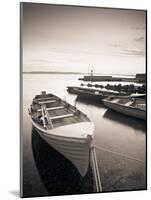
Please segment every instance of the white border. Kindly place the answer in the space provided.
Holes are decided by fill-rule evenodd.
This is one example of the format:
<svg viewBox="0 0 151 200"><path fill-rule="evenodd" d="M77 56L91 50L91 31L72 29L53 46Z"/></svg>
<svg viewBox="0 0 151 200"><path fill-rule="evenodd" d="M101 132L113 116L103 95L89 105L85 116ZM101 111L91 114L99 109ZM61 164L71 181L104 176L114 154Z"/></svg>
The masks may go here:
<svg viewBox="0 0 151 200"><path fill-rule="evenodd" d="M19 192L19 0L5 0L0 2L0 47L1 51L0 62L1 60L0 67L0 82L1 80L0 87L1 96L0 101L0 122L1 126L0 133L0 196L1 199L9 199L9 200L18 198L17 192ZM150 22L151 18L151 8L149 0L144 0L140 1L136 0L110 0L106 1L88 0L58 0L36 1L34 0L31 2L53 3L57 4L58 3L78 5L110 7L123 8L148 9L148 22ZM148 178L148 191L121 192L111 193L69 196L55 197L50 198L57 199L68 199L77 200L79 197L83 199L94 199L99 200L100 198L103 200L110 199L114 200L121 199L125 200L128 199L138 199L136 200L149 199L151 192L150 182L151 184L150 178ZM148 155L151 151L150 130L150 126L148 122ZM150 68L149 55L148 57L148 93L151 84L150 73ZM148 23L148 52L150 52L151 31ZM150 161L150 155L148 157L148 177L150 177L151 162ZM150 94L148 94L148 106L150 99ZM50 197L46 197L44 198L49 199ZM24 0L24 2L30 2L25 0Z"/></svg>

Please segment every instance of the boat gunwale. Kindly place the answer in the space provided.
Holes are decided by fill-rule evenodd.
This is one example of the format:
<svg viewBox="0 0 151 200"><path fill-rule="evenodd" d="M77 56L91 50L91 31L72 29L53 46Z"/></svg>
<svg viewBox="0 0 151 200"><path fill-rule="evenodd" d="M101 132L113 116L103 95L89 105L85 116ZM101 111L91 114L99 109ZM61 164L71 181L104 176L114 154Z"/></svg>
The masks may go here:
<svg viewBox="0 0 151 200"><path fill-rule="evenodd" d="M33 120L31 117L31 119L32 123L35 128L37 129L43 134L51 139L52 138L54 139L68 141L77 143L81 142L79 143L86 143L91 141L93 136L93 133L92 135L88 134L87 135L87 136L82 138L78 137L65 136L55 135L53 133L49 133L45 132L48 130L45 130L37 125ZM94 129L94 125L93 122L89 121L91 122L89 122L88 123L91 123L93 125L93 129ZM85 122L77 122L80 123L87 123ZM56 129L54 128L50 130ZM91 131L94 132L94 131L95 130Z"/></svg>
<svg viewBox="0 0 151 200"><path fill-rule="evenodd" d="M78 90L76 91L80 90L91 91L89 92L94 91L95 92L96 91L100 92L100 95L107 95L105 96L114 95L119 95L120 94L126 96L126 93L124 92L120 92L112 90L109 90L105 89L107 90L100 89L90 88L88 87L84 88L83 86L83 88L76 86L68 86L67 89L68 91L68 89L71 90L69 89Z"/></svg>

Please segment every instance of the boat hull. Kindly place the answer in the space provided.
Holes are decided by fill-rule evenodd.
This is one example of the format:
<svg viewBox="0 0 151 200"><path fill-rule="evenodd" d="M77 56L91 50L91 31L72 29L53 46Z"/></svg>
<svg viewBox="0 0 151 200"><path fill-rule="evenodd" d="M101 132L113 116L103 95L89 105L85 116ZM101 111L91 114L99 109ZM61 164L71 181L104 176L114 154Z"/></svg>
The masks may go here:
<svg viewBox="0 0 151 200"><path fill-rule="evenodd" d="M39 134L43 140L49 144L52 147L66 158L71 161L71 162L78 170L80 174L80 175L84 177L86 174L88 169L90 156L90 147L92 138L86 137L88 138L83 139L77 138L70 138L66 137L54 136L53 132L53 128L52 130L52 134L50 133L48 134L44 131L43 131L37 127L33 121L33 126Z"/></svg>
<svg viewBox="0 0 151 200"><path fill-rule="evenodd" d="M98 101L103 100L101 99L108 97L100 94L96 94L91 92L87 89L82 89L74 87L75 88L68 88L68 90L70 93L77 94L79 98L88 99Z"/></svg>
<svg viewBox="0 0 151 200"><path fill-rule="evenodd" d="M106 98L104 96L100 95L91 94L87 93L84 93L80 92L82 93L79 92L78 96L81 98L89 99L92 100L99 101L103 99L104 98Z"/></svg>
<svg viewBox="0 0 151 200"><path fill-rule="evenodd" d="M102 91L98 89L81 88L79 88L81 87L68 87L67 89L69 93L76 94L77 94L79 98L87 99L97 101L101 102L99 101L102 100L110 96L126 96L126 93L120 93L113 91Z"/></svg>
<svg viewBox="0 0 151 200"><path fill-rule="evenodd" d="M117 104L115 103L110 102L110 101L105 100L103 101L105 106L111 109L126 115L129 116L141 119L146 120L146 112L143 110L136 108L126 106Z"/></svg>

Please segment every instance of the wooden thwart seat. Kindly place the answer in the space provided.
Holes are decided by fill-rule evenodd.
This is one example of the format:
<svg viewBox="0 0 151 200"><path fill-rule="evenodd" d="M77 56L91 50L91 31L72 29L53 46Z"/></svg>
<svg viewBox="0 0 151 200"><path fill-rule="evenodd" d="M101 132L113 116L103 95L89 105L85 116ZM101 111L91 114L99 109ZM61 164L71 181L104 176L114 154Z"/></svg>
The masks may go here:
<svg viewBox="0 0 151 200"><path fill-rule="evenodd" d="M47 111L55 110L59 109L63 109L65 107L63 106L58 106L56 107L46 108ZM43 111L40 109L38 109L38 111Z"/></svg>
<svg viewBox="0 0 151 200"><path fill-rule="evenodd" d="M56 102L56 100L46 100L48 101L43 101L37 103L42 104L43 104Z"/></svg>
<svg viewBox="0 0 151 200"><path fill-rule="evenodd" d="M52 120L65 118L72 117L75 115L73 114L65 114L67 115L62 115L51 117L49 118Z"/></svg>
<svg viewBox="0 0 151 200"><path fill-rule="evenodd" d="M54 99L56 97L43 97L39 98L36 98L37 101L41 101Z"/></svg>
<svg viewBox="0 0 151 200"><path fill-rule="evenodd" d="M114 99L110 102L116 103L120 100L118 99Z"/></svg>
<svg viewBox="0 0 151 200"><path fill-rule="evenodd" d="M130 106L134 103L131 101L128 102L123 105L128 106Z"/></svg>

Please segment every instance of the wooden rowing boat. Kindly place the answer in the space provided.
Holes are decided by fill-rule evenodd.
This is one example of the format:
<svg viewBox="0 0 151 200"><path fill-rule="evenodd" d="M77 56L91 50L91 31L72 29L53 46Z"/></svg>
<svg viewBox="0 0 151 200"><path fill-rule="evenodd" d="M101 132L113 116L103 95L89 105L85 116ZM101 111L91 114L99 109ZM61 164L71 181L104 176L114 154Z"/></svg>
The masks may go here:
<svg viewBox="0 0 151 200"><path fill-rule="evenodd" d="M70 93L77 94L78 96L78 97L92 100L97 101L99 101L103 99L108 97L109 96L114 96L112 95L121 96L125 95L127 94L116 92L117 91L112 91L102 90L89 88L75 87L67 87L67 91Z"/></svg>
<svg viewBox="0 0 151 200"><path fill-rule="evenodd" d="M50 145L65 157L72 162L72 163L78 170L82 177L86 175L89 163L90 151L90 147L93 137L94 129L94 125L87 116L75 107L67 103L67 102L52 94L46 94L46 92L42 92L40 95L36 95L29 110L30 115L32 123L34 127L43 139Z"/></svg>
<svg viewBox="0 0 151 200"><path fill-rule="evenodd" d="M103 102L105 106L111 109L126 115L137 118L141 119L146 120L146 99L144 98L136 97L138 98L126 97L109 97L105 99L104 98Z"/></svg>

